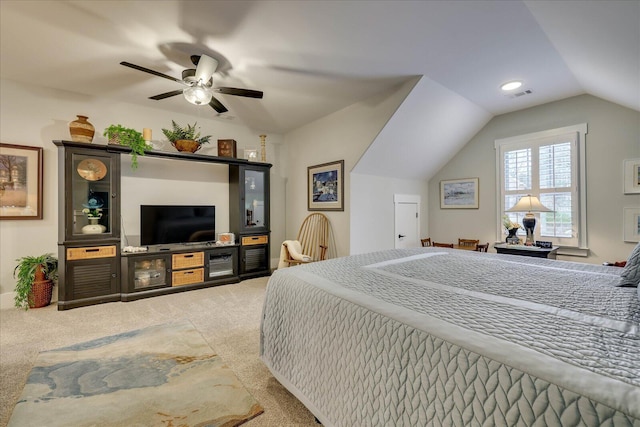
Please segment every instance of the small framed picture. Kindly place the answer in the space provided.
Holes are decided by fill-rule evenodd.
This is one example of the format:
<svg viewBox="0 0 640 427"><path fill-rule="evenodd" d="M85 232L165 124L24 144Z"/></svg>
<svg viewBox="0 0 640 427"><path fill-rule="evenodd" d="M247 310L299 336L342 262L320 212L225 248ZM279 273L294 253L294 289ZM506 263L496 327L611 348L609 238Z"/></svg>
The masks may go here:
<svg viewBox="0 0 640 427"><path fill-rule="evenodd" d="M225 157L236 158L236 141L232 139L218 139L217 143L218 153L218 157Z"/></svg>
<svg viewBox="0 0 640 427"><path fill-rule="evenodd" d="M244 157L246 160L253 161L257 161L258 157L258 150L253 148L247 148L249 149L244 149Z"/></svg>
<svg viewBox="0 0 640 427"><path fill-rule="evenodd" d="M640 193L640 158L633 159L624 160L624 194L636 194Z"/></svg>
<svg viewBox="0 0 640 427"><path fill-rule="evenodd" d="M624 242L640 242L640 208L624 208Z"/></svg>
<svg viewBox="0 0 640 427"><path fill-rule="evenodd" d="M308 211L344 211L344 160L337 161L308 167Z"/></svg>
<svg viewBox="0 0 640 427"><path fill-rule="evenodd" d="M0 143L0 219L18 220L43 219L43 214L43 158L43 148Z"/></svg>
<svg viewBox="0 0 640 427"><path fill-rule="evenodd" d="M440 205L441 209L479 209L479 196L478 192L479 178L464 178L466 179L444 180L440 182Z"/></svg>

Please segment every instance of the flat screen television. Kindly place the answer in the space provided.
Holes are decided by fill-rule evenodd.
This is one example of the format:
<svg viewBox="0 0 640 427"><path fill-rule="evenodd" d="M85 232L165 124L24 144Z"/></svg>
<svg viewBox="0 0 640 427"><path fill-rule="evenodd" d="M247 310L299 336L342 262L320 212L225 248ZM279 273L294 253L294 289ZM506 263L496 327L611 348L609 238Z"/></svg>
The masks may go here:
<svg viewBox="0 0 640 427"><path fill-rule="evenodd" d="M141 231L140 240L142 246L216 241L215 228L215 206L211 205L140 205Z"/></svg>

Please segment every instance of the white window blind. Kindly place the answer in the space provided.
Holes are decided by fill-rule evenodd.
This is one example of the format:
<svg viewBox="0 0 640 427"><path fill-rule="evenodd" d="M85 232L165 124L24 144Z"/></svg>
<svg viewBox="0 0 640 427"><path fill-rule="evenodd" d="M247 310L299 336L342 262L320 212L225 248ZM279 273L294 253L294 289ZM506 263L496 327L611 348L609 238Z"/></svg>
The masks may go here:
<svg viewBox="0 0 640 427"><path fill-rule="evenodd" d="M555 246L586 249L586 230L584 188L584 146L587 124L572 126L508 138L496 140L498 198L498 239L503 241L506 231L502 225L502 218L505 214L514 222L521 224L525 213L506 213L505 210L510 208L523 196L530 194L538 197L542 204L553 211L536 214L537 221L534 234L536 240L552 241ZM522 228L518 233L523 237L526 233Z"/></svg>

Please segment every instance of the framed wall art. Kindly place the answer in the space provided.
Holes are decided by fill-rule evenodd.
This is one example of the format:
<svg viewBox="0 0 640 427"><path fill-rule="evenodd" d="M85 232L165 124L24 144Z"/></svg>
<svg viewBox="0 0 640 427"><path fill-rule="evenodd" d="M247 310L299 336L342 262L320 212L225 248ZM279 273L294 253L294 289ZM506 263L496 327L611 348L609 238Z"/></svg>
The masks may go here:
<svg viewBox="0 0 640 427"><path fill-rule="evenodd" d="M640 193L640 157L635 159L630 159L624 160L624 194L636 194Z"/></svg>
<svg viewBox="0 0 640 427"><path fill-rule="evenodd" d="M640 242L640 208L624 208L624 242Z"/></svg>
<svg viewBox="0 0 640 427"><path fill-rule="evenodd" d="M464 178L466 179L444 180L440 182L440 205L441 209L475 209L479 208L479 178Z"/></svg>
<svg viewBox="0 0 640 427"><path fill-rule="evenodd" d="M308 211L344 211L344 160L332 162L308 167Z"/></svg>
<svg viewBox="0 0 640 427"><path fill-rule="evenodd" d="M43 215L42 205L43 171L43 147L35 147L0 143L0 219L20 220L37 219L42 219Z"/></svg>

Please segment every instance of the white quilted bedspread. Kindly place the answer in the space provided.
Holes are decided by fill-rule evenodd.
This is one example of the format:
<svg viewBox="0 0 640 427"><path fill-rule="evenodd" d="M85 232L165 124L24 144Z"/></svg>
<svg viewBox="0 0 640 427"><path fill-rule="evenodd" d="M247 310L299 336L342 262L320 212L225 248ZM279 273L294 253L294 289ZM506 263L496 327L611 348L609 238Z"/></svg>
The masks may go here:
<svg viewBox="0 0 640 427"><path fill-rule="evenodd" d="M435 248L393 250L336 259L276 271L269 281L261 328L261 358L275 376L327 426L640 426L640 306L635 288L617 288L620 269L587 264Z"/></svg>

